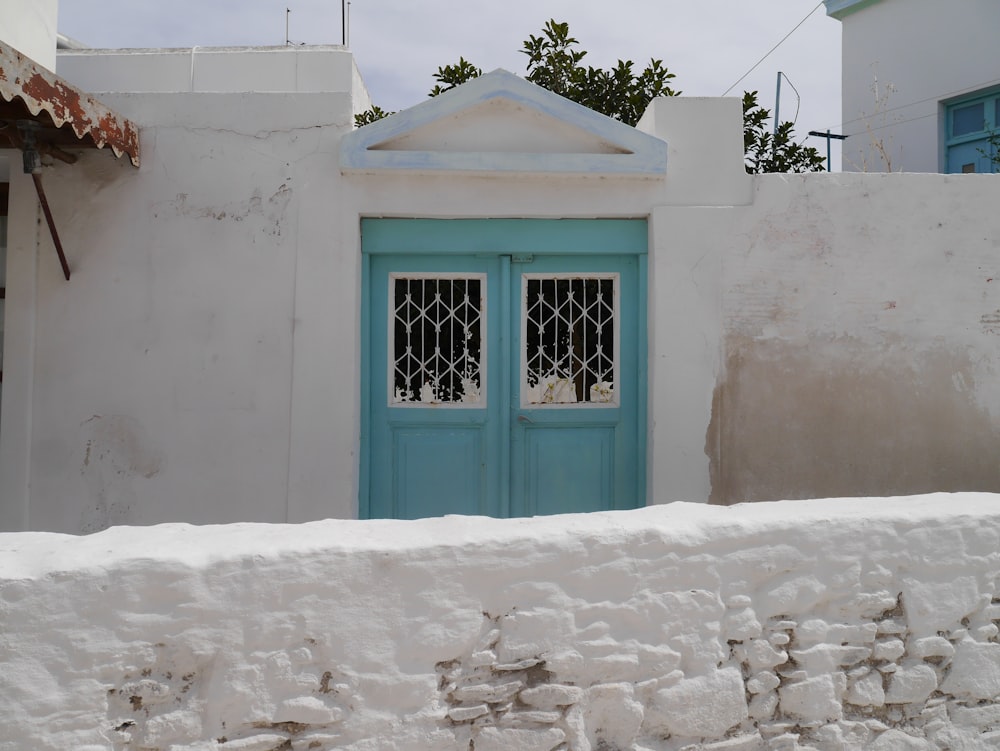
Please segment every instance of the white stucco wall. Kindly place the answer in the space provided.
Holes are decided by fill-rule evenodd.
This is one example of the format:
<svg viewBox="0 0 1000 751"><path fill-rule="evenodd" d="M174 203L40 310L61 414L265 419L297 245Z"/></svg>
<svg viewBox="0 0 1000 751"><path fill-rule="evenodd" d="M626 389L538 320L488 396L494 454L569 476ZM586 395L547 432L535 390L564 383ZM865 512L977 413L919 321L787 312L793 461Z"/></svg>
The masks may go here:
<svg viewBox="0 0 1000 751"><path fill-rule="evenodd" d="M357 516L360 435L361 217L647 217L649 224L647 497L650 503L754 500L966 490L1000 491L997 364L997 240L988 223L1000 198L1000 185L986 176L745 175L739 100L676 99L655 101L640 127L667 141L667 173L601 174L427 170L343 169L339 150L357 102L352 61L340 49L152 51L141 55L69 52L59 72L93 91L145 85L152 93L100 93L101 99L142 126L143 165L137 170L103 152L84 152L77 164L46 167L45 184L74 275L64 283L29 181L12 173L4 384L0 438L0 529L90 532L112 525L168 522L293 521ZM498 131L531 134L532 113L522 104L497 109L518 128L476 120L476 134L491 160ZM247 57L249 71L276 60L275 84L303 90L250 92L234 61ZM329 91L301 71L339 70ZM233 91L186 90L193 81L223 80ZM165 70L164 77L133 78L133 65Z"/></svg>
<svg viewBox="0 0 1000 751"><path fill-rule="evenodd" d="M280 749L444 749L574 751L609 749L752 751L791 749L974 751L996 748L1000 687L1000 514L997 496L969 494L762 504L723 508L684 504L634 511L515 520L451 517L413 522L322 521L299 526L269 525L122 527L83 537L36 533L0 534L0 713L3 719L0 750L276 751Z"/></svg>
<svg viewBox="0 0 1000 751"><path fill-rule="evenodd" d="M0 39L32 60L50 71L54 71L56 66L56 49L58 0L5 0L0 5Z"/></svg>
<svg viewBox="0 0 1000 751"><path fill-rule="evenodd" d="M1000 25L1000 5L990 0L879 0L873 3L859 3L842 17L842 133L849 135L843 146L843 170L852 171L943 172L944 101L1000 84L1000 50L997 45L995 31ZM875 144L880 142L890 163L878 153ZM872 89L877 79L878 97Z"/></svg>
<svg viewBox="0 0 1000 751"><path fill-rule="evenodd" d="M360 216L629 217L648 215L659 202L709 201L703 170L675 169L670 182L642 177L554 177L511 174L499 179L441 174L341 175L337 143L351 125L352 93L231 93L187 91L191 66L212 66L233 57L336 56L340 51L272 50L123 54L75 51L65 55L59 72L142 126L143 164L138 171L101 153L84 153L78 165L53 165L45 176L49 198L73 268L70 284L59 278L49 240L34 221L21 219L23 292L15 301L25 320L14 356L24 372L22 388L6 388L4 398L16 404L1 434L13 471L3 476L2 528L90 531L118 523L257 521L292 521L357 515L359 410ZM750 198L750 181L739 165L727 165L723 202ZM730 139L739 139L738 101L728 101ZM708 460L703 457L696 497L708 498ZM167 82L134 71L156 60ZM693 452L706 428L698 424L683 440ZM127 86L155 89L155 93L112 93ZM14 186L20 201L32 202L24 184ZM250 87L235 78L227 83L235 91ZM195 67L194 81L211 77Z"/></svg>
<svg viewBox="0 0 1000 751"><path fill-rule="evenodd" d="M355 94L363 99L367 95L350 51L339 45L312 45L290 48L286 46L241 48L198 47L183 49L59 50L58 73L72 84L90 93L112 92L174 93L178 92L259 93L318 93L341 92Z"/></svg>
<svg viewBox="0 0 1000 751"><path fill-rule="evenodd" d="M5 353L8 365L0 439L1 527L93 530L117 521L178 519L279 521L304 518L287 508L297 266L301 256L330 253L336 190L309 190L317 174L336 173L337 136L351 128L353 60L340 50L296 50L235 54L250 67L230 66L224 52L195 58L195 75L231 72L231 93L100 94L100 99L142 126L143 166L138 170L101 152L82 152L78 164L46 168L46 190L74 275L68 284L55 271L51 239L37 227L38 210L30 181L13 175ZM121 89L144 57L72 52L59 72L96 92L101 65L111 65L103 89ZM302 92L246 94L257 58L297 75ZM333 477L349 485L354 474L352 431L339 431L334 440ZM325 276L318 294L357 300L354 281L334 273ZM349 353L357 344L352 327L331 326L322 346ZM355 406L324 385L337 425L354 425ZM316 505L304 517L353 515L326 502L329 493L310 486ZM184 89L190 76L191 54L158 54L167 71L176 57L185 63ZM325 92L319 72L305 82L303 70L340 70ZM310 400L319 408L324 396L318 389ZM204 502L212 496L226 498L219 505ZM280 65L286 57L300 64Z"/></svg>

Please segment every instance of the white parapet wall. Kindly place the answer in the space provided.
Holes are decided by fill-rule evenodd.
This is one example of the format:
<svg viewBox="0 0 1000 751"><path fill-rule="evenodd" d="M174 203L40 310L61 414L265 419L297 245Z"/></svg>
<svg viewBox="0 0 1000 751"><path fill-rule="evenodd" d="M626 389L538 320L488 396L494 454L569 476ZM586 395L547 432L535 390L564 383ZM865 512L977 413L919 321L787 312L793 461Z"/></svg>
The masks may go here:
<svg viewBox="0 0 1000 751"><path fill-rule="evenodd" d="M55 71L56 61L58 3L54 0L4 0L0 5L0 39L38 64L51 71Z"/></svg>
<svg viewBox="0 0 1000 751"><path fill-rule="evenodd" d="M936 495L888 499L828 500L719 507L681 503L635 511L511 520L453 517L415 521L325 521L294 525L116 527L84 537L29 532L0 535L0 750L273 751L280 749L642 750L721 749L992 749L1000 745L1000 497L984 494Z"/></svg>

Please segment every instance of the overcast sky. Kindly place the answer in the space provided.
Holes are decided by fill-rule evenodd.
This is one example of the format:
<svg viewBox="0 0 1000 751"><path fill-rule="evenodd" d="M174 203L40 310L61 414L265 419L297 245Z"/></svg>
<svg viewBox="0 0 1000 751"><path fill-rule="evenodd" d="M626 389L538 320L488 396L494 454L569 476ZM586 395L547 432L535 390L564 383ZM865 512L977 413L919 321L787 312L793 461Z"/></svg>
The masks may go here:
<svg viewBox="0 0 1000 751"><path fill-rule="evenodd" d="M774 108L776 72L783 71L780 112L782 121L796 116L796 89L802 100L795 130L800 139L810 130L840 129L840 22L828 17L818 0L619 0L603 3L586 0L505 0L486 4L472 0L353 0L349 6L349 43L374 101L387 110L398 110L422 101L433 84L432 74L439 66L457 61L460 55L487 71L500 67L523 75L526 57L518 51L529 34L538 34L548 18L569 22L571 32L588 52L585 63L609 68L621 57L642 65L655 56L677 75L672 86L690 96L720 96L804 18L808 19L773 53L729 94L758 89L763 105ZM297 43L338 44L342 41L341 0L60 0L59 31L94 47L174 47L285 44L286 8L290 8L288 36ZM824 139L809 138L807 143L825 151Z"/></svg>

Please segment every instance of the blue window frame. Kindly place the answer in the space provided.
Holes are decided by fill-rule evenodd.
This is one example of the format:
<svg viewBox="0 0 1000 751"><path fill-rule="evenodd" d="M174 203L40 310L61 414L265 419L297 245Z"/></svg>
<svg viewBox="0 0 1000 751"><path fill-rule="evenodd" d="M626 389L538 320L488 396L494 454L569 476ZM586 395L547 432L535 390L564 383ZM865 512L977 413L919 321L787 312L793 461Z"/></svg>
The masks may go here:
<svg viewBox="0 0 1000 751"><path fill-rule="evenodd" d="M1000 155L996 146L1000 138L1000 90L993 90L988 93L979 93L946 104L945 161L945 172L950 173L1000 172Z"/></svg>

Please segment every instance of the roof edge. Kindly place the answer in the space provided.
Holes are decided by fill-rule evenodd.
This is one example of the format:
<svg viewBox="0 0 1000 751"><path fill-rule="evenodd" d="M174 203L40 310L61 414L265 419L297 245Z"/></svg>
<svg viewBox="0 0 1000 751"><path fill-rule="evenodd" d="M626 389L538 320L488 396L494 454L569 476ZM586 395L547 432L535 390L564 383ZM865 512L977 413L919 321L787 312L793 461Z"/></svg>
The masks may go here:
<svg viewBox="0 0 1000 751"><path fill-rule="evenodd" d="M89 138L97 148L110 147L117 158L126 153L134 166L138 167L140 162L139 131L138 126L89 95L43 67L4 42L0 40L0 97L9 102L19 99L33 118L44 110L58 129L69 124L78 140Z"/></svg>
<svg viewBox="0 0 1000 751"><path fill-rule="evenodd" d="M470 172L490 174L567 174L660 177L666 172L667 144L661 139L615 120L536 85L502 69L497 69L402 111L349 133L341 141L340 164L344 172L361 172L390 170L418 172ZM377 150L378 145L394 140L428 124L448 118L485 102L498 99L510 101L559 120L623 150L622 154L589 154L486 152L436 152Z"/></svg>
<svg viewBox="0 0 1000 751"><path fill-rule="evenodd" d="M843 20L843 18L857 11L861 10L880 1L878 0L824 0L826 7L827 15L838 20Z"/></svg>

